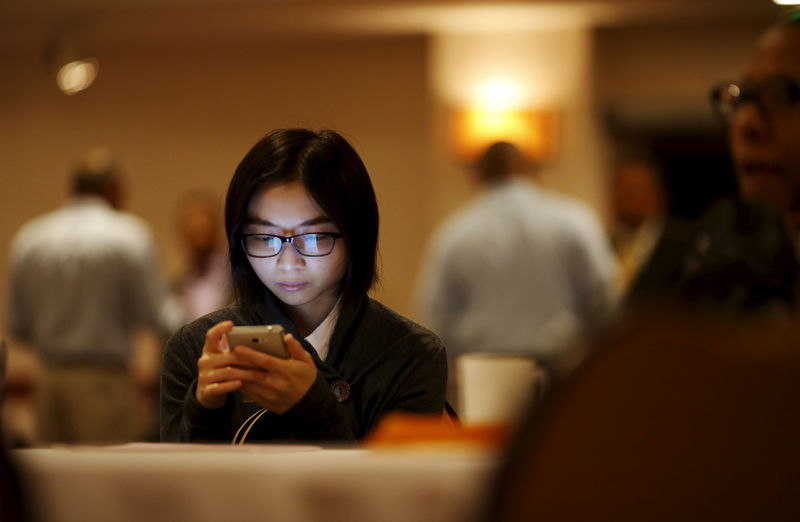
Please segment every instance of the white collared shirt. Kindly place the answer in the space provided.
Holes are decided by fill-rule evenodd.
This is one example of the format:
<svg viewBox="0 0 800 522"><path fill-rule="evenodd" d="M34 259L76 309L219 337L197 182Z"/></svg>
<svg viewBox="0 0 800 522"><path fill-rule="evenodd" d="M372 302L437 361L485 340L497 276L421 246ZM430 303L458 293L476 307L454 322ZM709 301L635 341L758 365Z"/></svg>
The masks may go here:
<svg viewBox="0 0 800 522"><path fill-rule="evenodd" d="M324 320L319 324L315 330L305 338L314 348L321 360L326 360L329 351L330 341L334 328L337 322L340 309L340 302L338 300Z"/></svg>

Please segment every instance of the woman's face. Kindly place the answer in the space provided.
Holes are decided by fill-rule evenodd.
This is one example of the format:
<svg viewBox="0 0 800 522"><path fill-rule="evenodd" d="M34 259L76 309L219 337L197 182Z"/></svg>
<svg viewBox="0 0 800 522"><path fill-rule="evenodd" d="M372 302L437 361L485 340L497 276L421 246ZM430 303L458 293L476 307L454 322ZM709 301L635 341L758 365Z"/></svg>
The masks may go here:
<svg viewBox="0 0 800 522"><path fill-rule="evenodd" d="M347 252L343 240L339 238L335 240L334 246L330 254L318 257L302 256L291 244L283 243L279 254L265 258L248 257L249 262L260 280L286 307L289 314L295 321L299 315L307 322L315 325L322 321L335 304L340 294L340 284L347 268ZM319 206L299 180L287 183L267 186L256 192L251 199L244 228L244 234L266 234L286 237L305 233L339 233L338 228Z"/></svg>

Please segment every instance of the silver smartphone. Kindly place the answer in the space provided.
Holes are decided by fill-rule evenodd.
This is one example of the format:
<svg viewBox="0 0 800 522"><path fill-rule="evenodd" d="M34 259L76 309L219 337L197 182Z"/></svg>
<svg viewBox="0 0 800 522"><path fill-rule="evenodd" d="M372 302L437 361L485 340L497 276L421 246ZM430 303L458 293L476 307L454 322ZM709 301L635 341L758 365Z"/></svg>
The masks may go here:
<svg viewBox="0 0 800 522"><path fill-rule="evenodd" d="M284 328L280 325L259 325L255 326L234 326L227 334L228 344L232 349L236 346L247 346L258 351L281 358L288 359L290 357L284 342Z"/></svg>

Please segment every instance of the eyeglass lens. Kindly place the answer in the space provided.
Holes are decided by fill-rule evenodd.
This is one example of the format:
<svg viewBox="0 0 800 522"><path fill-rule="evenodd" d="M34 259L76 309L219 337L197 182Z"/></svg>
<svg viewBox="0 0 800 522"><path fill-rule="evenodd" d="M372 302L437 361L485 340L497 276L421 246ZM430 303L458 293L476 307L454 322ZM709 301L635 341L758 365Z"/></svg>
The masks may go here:
<svg viewBox="0 0 800 522"><path fill-rule="evenodd" d="M725 117L731 117L738 108L749 102L754 102L763 110L772 115L777 115L797 105L800 100L800 87L793 79L786 77L772 77L758 86L730 83L717 86L712 93L712 98L717 111Z"/></svg>
<svg viewBox="0 0 800 522"><path fill-rule="evenodd" d="M280 252L284 242L291 242L294 248L302 255L317 256L326 255L332 251L335 241L335 237L329 234L315 233L310 233L293 236L286 238L279 236L256 234L248 235L244 236L244 246L247 253L253 256L270 257L276 255Z"/></svg>

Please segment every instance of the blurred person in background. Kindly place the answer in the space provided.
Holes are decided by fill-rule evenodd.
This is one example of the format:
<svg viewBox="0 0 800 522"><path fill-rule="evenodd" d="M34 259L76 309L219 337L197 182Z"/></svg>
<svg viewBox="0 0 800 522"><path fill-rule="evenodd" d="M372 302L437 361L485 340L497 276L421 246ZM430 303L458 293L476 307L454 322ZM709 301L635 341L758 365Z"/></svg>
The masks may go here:
<svg viewBox="0 0 800 522"><path fill-rule="evenodd" d="M39 443L101 443L128 441L139 437L137 391L130 367L134 349L133 336L139 327L150 328L164 336L180 324L182 317L176 304L169 299L167 289L157 261L155 245L148 226L139 218L120 210L123 194L119 170L106 149L96 149L89 154L73 175L71 196L62 207L28 222L18 231L11 245L8 320L11 334L23 343L36 348L44 369L36 389L36 421Z"/></svg>
<svg viewBox="0 0 800 522"><path fill-rule="evenodd" d="M222 239L224 231L219 208L220 204L211 193L203 191L195 191L186 195L181 201L178 208L178 231L183 243L185 255L184 269L174 286L185 313L186 321L193 320L223 307L233 301L229 283L230 275L226 250Z"/></svg>
<svg viewBox="0 0 800 522"><path fill-rule="evenodd" d="M622 295L627 292L628 286L650 255L663 229L666 209L665 199L666 195L656 162L641 148L625 147L619 153L612 168L611 191L612 220L610 232L610 239L619 262L618 294Z"/></svg>
<svg viewBox="0 0 800 522"><path fill-rule="evenodd" d="M722 200L694 222L684 224L675 219L668 223L648 263L634 283L627 302L633 306L668 298L728 313L787 313L796 308L798 276L797 241L800 210L800 42L800 23L797 19L776 25L766 32L757 45L742 82L720 84L712 90L712 105L729 121L729 140L741 198Z"/></svg>
<svg viewBox="0 0 800 522"><path fill-rule="evenodd" d="M473 352L515 353L532 356L555 372L566 371L575 364L579 354L577 339L605 321L613 310L615 298L616 263L605 233L589 208L576 200L542 189L535 181L536 168L514 144L498 141L488 147L475 164L474 172L483 190L478 196L446 221L431 237L417 285L417 298L424 324L440 335L448 348L451 370L458 355ZM450 393L454 399L455 389L451 386Z"/></svg>
<svg viewBox="0 0 800 522"><path fill-rule="evenodd" d="M712 99L716 108L729 122L729 140L741 194L746 199L766 204L783 213L792 236L796 239L800 233L800 17L796 16L792 20L775 26L765 33L758 43L742 82L721 84L712 91Z"/></svg>

